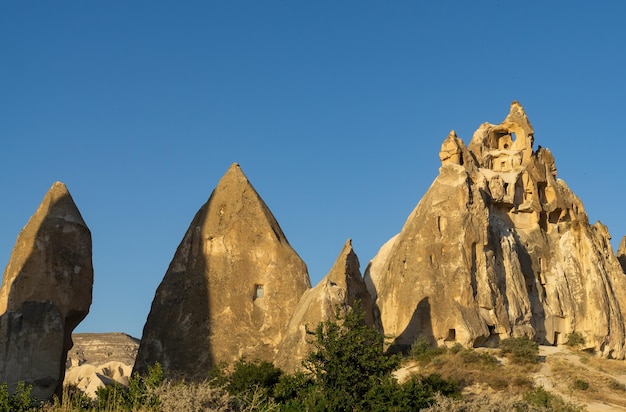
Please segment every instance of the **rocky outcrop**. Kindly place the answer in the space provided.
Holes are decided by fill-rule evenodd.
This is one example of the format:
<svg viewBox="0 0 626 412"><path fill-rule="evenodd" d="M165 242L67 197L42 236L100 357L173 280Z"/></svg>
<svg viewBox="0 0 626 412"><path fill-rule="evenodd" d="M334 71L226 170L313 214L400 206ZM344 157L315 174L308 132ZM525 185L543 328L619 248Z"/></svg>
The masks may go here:
<svg viewBox="0 0 626 412"><path fill-rule="evenodd" d="M128 385L137 352L139 345L139 340L123 333L80 333L72 335L74 345L68 356L64 385L73 385L92 398L96 398L96 393L99 388L110 384L117 383L123 385Z"/></svg>
<svg viewBox="0 0 626 412"><path fill-rule="evenodd" d="M297 308L290 321L284 338L279 348L275 362L278 367L291 372L301 368L301 362L313 348L310 342L312 338L307 335L307 331L314 331L317 325L321 322L335 319L337 312L344 314L353 308L356 302L359 302L366 316L366 320L370 326L374 326L374 319L370 297L360 272L358 258L352 247L350 239L344 245L335 263L328 274L313 288L308 290L302 297Z"/></svg>
<svg viewBox="0 0 626 412"><path fill-rule="evenodd" d="M139 340L124 333L80 333L72 335L74 346L68 354L67 365L68 369L74 366L79 366L84 364L99 365L109 362L120 362L133 367L139 346Z"/></svg>
<svg viewBox="0 0 626 412"><path fill-rule="evenodd" d="M187 378L205 378L212 365L223 361L231 362L243 356L271 361L283 337L284 330L303 293L311 287L305 264L291 247L276 220L237 164L233 164L220 181L207 202L197 213L183 239L156 293L143 333L134 370L144 372L157 361L170 372L183 374Z"/></svg>
<svg viewBox="0 0 626 412"><path fill-rule="evenodd" d="M0 381L7 381L10 389L20 381L34 384L33 393L39 399L47 399L55 392L61 393L67 353L72 346L71 332L88 313L92 298L93 270L91 256L91 235L65 185L57 181L48 191L39 207L19 235L5 272L0 291L0 313L2 317L0 335L0 356L2 360L0 370Z"/></svg>
<svg viewBox="0 0 626 412"><path fill-rule="evenodd" d="M98 389L107 385L118 384L128 386L133 366L119 361L110 361L98 365L90 364L84 364L70 368L66 373L65 380L65 385L72 385L94 400L96 398Z"/></svg>
<svg viewBox="0 0 626 412"><path fill-rule="evenodd" d="M610 247L608 230L600 222L590 226L582 204L562 180L558 179L554 158L547 148L533 150L534 131L521 105L514 101L509 114L500 125L481 124L467 147L452 131L442 144L440 173L410 216L395 240L373 259L366 274L366 282L376 300L385 334L396 337L390 350L405 350L421 335L439 344L459 342L467 346L489 345L509 336L527 335L544 344L563 344L568 333L577 332L584 336L588 347L607 357L624 358L625 321L620 303L626 302L626 279Z"/></svg>
<svg viewBox="0 0 626 412"><path fill-rule="evenodd" d="M626 274L626 236L624 236L621 241L617 251L617 257L620 264L624 273Z"/></svg>

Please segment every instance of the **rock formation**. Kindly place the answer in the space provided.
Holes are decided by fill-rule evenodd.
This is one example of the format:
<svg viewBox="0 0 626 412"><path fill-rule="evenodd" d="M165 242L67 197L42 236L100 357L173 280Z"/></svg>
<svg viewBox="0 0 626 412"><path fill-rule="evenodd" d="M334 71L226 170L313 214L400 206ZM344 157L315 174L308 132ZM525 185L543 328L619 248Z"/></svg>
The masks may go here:
<svg viewBox="0 0 626 412"><path fill-rule="evenodd" d="M370 296L363 280L357 255L353 251L351 240L347 240L330 272L313 288L308 290L301 298L297 308L290 321L284 338L279 348L275 362L278 367L291 372L301 368L301 362L312 348L309 342L312 338L307 335L307 330L314 331L317 325L321 322L335 319L337 311L344 313L354 307L355 302L359 301L365 313L367 322L372 326L374 325L374 318Z"/></svg>
<svg viewBox="0 0 626 412"><path fill-rule="evenodd" d="M79 333L72 335L74 345L72 349L68 354L67 365L68 369L74 366L79 366L84 364L99 365L105 363L114 361L133 366L135 361L139 345L139 340L124 333Z"/></svg>
<svg viewBox="0 0 626 412"><path fill-rule="evenodd" d="M67 353L72 345L71 332L88 313L92 297L93 273L91 254L91 234L65 186L58 181L48 191L39 207L18 236L16 244L4 273L0 295L0 381L7 381L10 390L21 380L34 385L33 393L39 399L49 399L54 392L61 393Z"/></svg>
<svg viewBox="0 0 626 412"><path fill-rule="evenodd" d="M68 356L64 385L73 385L92 398L96 398L96 393L99 388L109 384L116 383L124 385L128 385L137 352L139 345L139 340L123 333L81 333L72 335L74 345Z"/></svg>
<svg viewBox="0 0 626 412"><path fill-rule="evenodd" d="M157 361L168 371L182 374L188 378L204 378L215 363L235 361L241 357L256 358L271 361L283 336L284 330L303 293L311 287L305 264L291 247L273 215L252 186L237 164L233 164L220 181L207 202L197 213L183 239L156 293L144 330L134 370L143 372Z"/></svg>
<svg viewBox="0 0 626 412"><path fill-rule="evenodd" d="M626 275L626 237L625 235L622 239L618 248L617 255L618 260L620 263L623 271Z"/></svg>
<svg viewBox="0 0 626 412"><path fill-rule="evenodd" d="M625 323L621 305L626 301L626 279L610 247L608 230L600 222L590 225L581 202L557 175L554 158L548 148L533 149L534 131L521 105L513 101L509 114L500 125L481 124L467 147L453 132L443 141L440 157L442 165L438 176L407 220L397 237L384 246L367 268L366 281L380 313L385 334L396 337L390 350L405 350L421 335L439 344L459 342L467 346L490 345L505 337L527 335L544 344L562 344L570 332L582 333L588 347L607 357L624 358Z"/></svg>

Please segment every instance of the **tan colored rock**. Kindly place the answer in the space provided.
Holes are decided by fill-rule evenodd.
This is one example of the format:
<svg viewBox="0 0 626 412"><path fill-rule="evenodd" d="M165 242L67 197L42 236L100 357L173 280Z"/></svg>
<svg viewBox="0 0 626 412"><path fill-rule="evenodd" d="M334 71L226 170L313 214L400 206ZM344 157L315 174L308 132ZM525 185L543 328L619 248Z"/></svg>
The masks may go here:
<svg viewBox="0 0 626 412"><path fill-rule="evenodd" d="M61 393L67 351L72 347L71 332L88 313L92 298L93 273L91 249L91 235L64 183L56 182L47 193L39 207L18 236L15 247L5 271L0 290L0 315L11 317L18 313L25 314L25 305L31 302L48 302L58 311L63 327L63 336L60 344L61 350L57 351L57 342L50 339L34 342L29 346L46 353L56 365L58 372L56 376L56 392ZM28 371L24 363L29 356L41 357L35 352L26 352L21 356L17 355L11 359L17 365L5 365L5 370L20 370L23 375L0 376L0 381L8 380L15 381L24 380L30 383L30 376L37 375L37 370ZM49 398L52 394L49 383L41 384L34 380L34 393L41 399ZM43 319L49 319L53 310L49 308L41 312L42 320L31 317L30 325L36 325L44 330L52 327ZM5 335L1 338L8 342L14 342L14 337ZM0 348L8 353L19 349L8 347ZM38 368L38 364L29 364L33 368ZM38 333L33 330L33 340ZM7 328L8 333L15 329Z"/></svg>
<svg viewBox="0 0 626 412"><path fill-rule="evenodd" d="M626 237L625 235L622 239L618 248L617 255L618 261L619 261L623 271L626 275Z"/></svg>
<svg viewBox="0 0 626 412"><path fill-rule="evenodd" d="M111 361L101 364L84 364L73 367L66 372L64 385L73 385L88 396L93 399L97 398L97 390L103 386L117 383L126 386L128 385L132 370L132 365L117 361Z"/></svg>
<svg viewBox="0 0 626 412"><path fill-rule="evenodd" d="M607 357L624 358L625 323L620 302L626 302L626 279L610 247L608 230L599 223L590 226L582 204L562 180L557 179L554 158L548 150L540 147L533 152L534 132L520 104L515 101L507 118L500 125L482 124L475 133L468 148L454 135L448 136L442 146L442 152L450 153L450 147L456 146L460 162L442 160L440 173L410 216L390 248L373 259L366 277L371 293L376 295L385 334L396 336L391 350L405 350L421 335L439 344L461 343L467 346L490 345L510 336L527 335L542 343L561 344L569 332L583 333L588 347Z"/></svg>
<svg viewBox="0 0 626 412"><path fill-rule="evenodd" d="M156 294L144 330L134 370L144 371L157 361L167 370L181 374L188 378L204 378L213 365L222 361L231 362L241 357L256 358L271 361L283 337L284 330L303 293L311 287L305 264L291 247L273 215L252 186L237 164L233 164L218 184L205 205L198 211L182 241Z"/></svg>
<svg viewBox="0 0 626 412"><path fill-rule="evenodd" d="M374 326L374 316L372 312L372 303L360 271L358 258L352 247L350 239L344 245L336 261L328 274L313 288L304 293L289 323L285 336L279 348L275 363L281 369L291 372L301 369L301 362L313 348L310 342L312 338L307 334L307 330L313 332L320 322L336 319L337 309L341 315L354 308L355 303L359 302L366 315L366 320L370 326Z"/></svg>
<svg viewBox="0 0 626 412"><path fill-rule="evenodd" d="M124 333L79 333L72 335L74 345L68 353L68 357L66 365L67 369L85 364L98 365L110 362L120 362L124 364L129 365L131 369L134 364L139 345L139 340Z"/></svg>

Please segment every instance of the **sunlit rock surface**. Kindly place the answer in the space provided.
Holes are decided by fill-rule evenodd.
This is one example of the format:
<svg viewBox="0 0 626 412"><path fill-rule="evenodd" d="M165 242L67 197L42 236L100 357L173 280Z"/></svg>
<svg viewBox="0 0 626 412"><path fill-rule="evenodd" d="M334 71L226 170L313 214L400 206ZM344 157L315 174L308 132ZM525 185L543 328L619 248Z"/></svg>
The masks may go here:
<svg viewBox="0 0 626 412"><path fill-rule="evenodd" d="M617 258L611 250L608 229L600 223L590 225L582 203L557 175L554 157L548 149L534 146L534 131L521 105L513 101L508 117L498 125L485 123L480 126L467 147L452 131L442 144L440 173L412 213L395 239L384 246L366 270L366 281L380 313L385 334L395 337L391 350L406 350L418 336L424 336L439 344L460 343L467 346L494 345L504 337L527 335L544 344L563 344L568 333L577 332L584 336L587 347L607 357L624 358L625 324L621 305L626 304L626 279Z"/></svg>
<svg viewBox="0 0 626 412"><path fill-rule="evenodd" d="M274 216L245 176L238 164L233 164L220 181L207 202L197 213L182 241L156 293L144 330L134 370L143 372L157 361L166 369L189 378L205 378L213 365L222 361L231 362L242 357L272 361L290 318L295 311L301 297L311 286L306 266L289 244Z"/></svg>
<svg viewBox="0 0 626 412"><path fill-rule="evenodd" d="M5 271L0 292L0 382L6 381L11 391L20 380L33 385L33 393L39 399L49 399L55 391L61 393L67 353L72 346L71 333L88 312L92 301L93 272L91 234L64 183L56 182L48 191L37 210L20 233Z"/></svg>
<svg viewBox="0 0 626 412"><path fill-rule="evenodd" d="M358 258L352 247L350 239L344 245L336 261L328 274L313 288L307 291L302 297L296 310L291 319L284 339L279 348L275 363L278 367L291 372L302 368L301 362L314 347L310 344L313 338L307 331L312 332L320 322L336 319L336 313L343 315L358 302L365 313L367 324L374 326L374 316L372 312L371 300L361 274Z"/></svg>

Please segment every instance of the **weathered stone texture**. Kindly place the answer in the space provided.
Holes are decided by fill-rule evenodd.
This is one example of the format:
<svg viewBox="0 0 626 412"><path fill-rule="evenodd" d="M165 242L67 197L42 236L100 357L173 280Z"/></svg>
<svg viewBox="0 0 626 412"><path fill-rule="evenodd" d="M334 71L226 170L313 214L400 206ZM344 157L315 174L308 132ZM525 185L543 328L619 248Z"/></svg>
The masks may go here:
<svg viewBox="0 0 626 412"><path fill-rule="evenodd" d="M39 207L19 235L5 272L0 290L0 314L9 318L2 321L6 326L1 337L9 346L2 346L0 350L6 351L7 361L15 363L3 365L6 375L0 376L0 381L16 382L22 380L35 384L33 391L41 400L52 396L49 382L32 381L31 377L48 368L40 365L55 364L57 371L55 376L56 382L52 389L61 392L67 352L72 347L71 332L88 313L92 298L93 274L91 247L91 234L67 189L62 183L56 182L47 193ZM61 322L62 332L59 343L52 331L57 329L57 322ZM15 322L20 316L24 317L21 324L23 329L16 329ZM17 340L24 343L23 350L12 346ZM45 310L33 303L47 303ZM40 339L49 329L50 338ZM59 319L52 321L53 313L58 313ZM38 362L26 361L37 358ZM27 343L31 339L40 341ZM57 343L62 348L58 352Z"/></svg>
<svg viewBox="0 0 626 412"><path fill-rule="evenodd" d="M289 323L285 336L279 348L275 362L278 367L291 372L300 369L302 361L313 347L310 343L312 337L307 335L307 331L314 331L317 325L321 322L335 319L337 312L344 314L353 308L356 302L360 302L361 307L364 311L368 324L373 327L375 322L372 310L372 303L360 271L358 258L352 247L350 239L344 245L335 263L327 275L313 288L306 291L300 300L299 304Z"/></svg>
<svg viewBox="0 0 626 412"><path fill-rule="evenodd" d="M441 344L459 342L468 346L489 345L509 336L527 335L543 343L552 344L564 343L567 333L578 332L586 338L587 346L608 357L624 358L625 327L621 304L626 301L626 279L610 247L608 230L599 223L590 226L582 204L562 180L557 179L554 158L546 148L533 149L534 132L520 104L515 101L507 118L500 125L482 124L475 133L468 147L452 132L442 144L440 173L410 216L398 236L373 259L366 274L366 282L380 312L385 334L396 336L392 350L405 350L421 335Z"/></svg>
<svg viewBox="0 0 626 412"><path fill-rule="evenodd" d="M619 261L623 271L626 275L626 237L625 235L622 239L618 248L617 255L618 261Z"/></svg>
<svg viewBox="0 0 626 412"><path fill-rule="evenodd" d="M237 164L233 164L218 184L205 205L198 211L182 241L156 293L144 330L134 370L144 371L155 362L160 362L165 369L183 374L189 378L204 378L213 365L222 361L231 362L243 356L271 361L283 336L284 330L303 293L311 287L305 264L291 247L273 215L252 186Z"/></svg>

